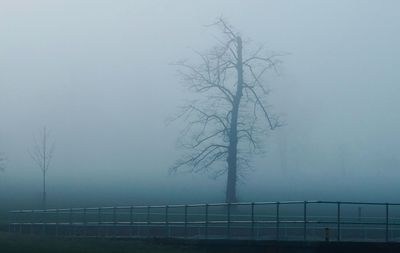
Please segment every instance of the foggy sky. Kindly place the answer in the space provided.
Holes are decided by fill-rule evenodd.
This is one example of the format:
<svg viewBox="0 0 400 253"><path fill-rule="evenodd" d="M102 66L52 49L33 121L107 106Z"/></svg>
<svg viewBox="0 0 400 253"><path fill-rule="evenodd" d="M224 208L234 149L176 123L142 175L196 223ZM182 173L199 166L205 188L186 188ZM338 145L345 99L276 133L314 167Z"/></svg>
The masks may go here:
<svg viewBox="0 0 400 253"><path fill-rule="evenodd" d="M271 52L285 52L278 74L271 72L264 78L272 93L267 98L274 111L282 116L287 125L265 136L266 154L256 158L254 171L239 186L238 200L302 200L306 199L400 201L395 194L400 176L400 85L400 34L399 1L230 1L193 1L175 0L171 1L47 0L1 0L0 7L0 151L7 156L7 170L0 174L0 200L17 202L24 207L40 201L41 175L28 153L35 137L45 125L50 130L56 146L53 162L48 174L48 190L49 206L62 206L64 200L73 204L156 203L222 201L225 188L225 177L213 180L206 174L194 175L188 174L168 175L168 168L180 154L176 147L176 139L183 126L179 124L166 125L164 120L190 97L171 63L183 59L197 60L193 50L205 51L216 43L217 30L206 26L222 15L255 47L262 44Z"/></svg>

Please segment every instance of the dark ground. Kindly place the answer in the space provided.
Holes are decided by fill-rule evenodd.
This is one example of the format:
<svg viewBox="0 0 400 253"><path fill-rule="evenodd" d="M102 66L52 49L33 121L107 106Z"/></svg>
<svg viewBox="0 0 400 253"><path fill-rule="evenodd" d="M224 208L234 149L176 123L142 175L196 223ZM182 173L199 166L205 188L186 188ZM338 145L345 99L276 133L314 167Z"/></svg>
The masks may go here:
<svg viewBox="0 0 400 253"><path fill-rule="evenodd" d="M273 242L231 241L217 240L211 241L165 240L159 239L137 240L102 238L61 238L12 234L4 232L0 232L0 253L61 253L85 253L89 252L104 253L156 253L160 252L167 253L231 253L240 252L251 253L255 252L290 253L312 253L316 252L327 253L331 252L340 253L354 252L373 253L400 252L400 244L366 243L341 243L309 242L305 243L301 242Z"/></svg>
<svg viewBox="0 0 400 253"><path fill-rule="evenodd" d="M211 245L199 243L162 240L158 239L142 240L137 240L102 238L61 238L38 236L28 235L12 234L4 232L0 232L0 252L3 253L50 253L82 253L86 252L107 253L156 253L160 252L167 253L204 253L208 252L212 253L237 252L265 252L265 247L258 245L245 245L241 246L235 245L230 246L226 242L222 243L218 243Z"/></svg>

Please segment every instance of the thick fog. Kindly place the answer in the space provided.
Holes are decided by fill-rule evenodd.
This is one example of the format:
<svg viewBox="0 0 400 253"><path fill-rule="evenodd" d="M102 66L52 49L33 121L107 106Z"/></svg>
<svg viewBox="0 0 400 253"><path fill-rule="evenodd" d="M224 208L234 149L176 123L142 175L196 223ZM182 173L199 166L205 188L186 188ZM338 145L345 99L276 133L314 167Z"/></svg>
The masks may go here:
<svg viewBox="0 0 400 253"><path fill-rule="evenodd" d="M270 200L347 200L400 201L397 195L400 176L400 70L400 21L398 1L221 1L84 0L1 0L0 8L0 150L7 158L6 170L0 173L0 200L8 207L23 207L40 206L41 192L41 172L28 153L44 125L48 128L55 143L55 153L48 175L48 207L152 203L186 203L224 201L226 177L212 179L209 174L169 174L168 169L182 152L175 147L183 123L166 124L166 120L192 95L185 88L172 63L182 59L198 60L193 50L205 51L217 43L218 29L206 26L222 15L255 48L263 43L270 52L284 52L278 73L271 71L263 78L271 92L267 98L272 110L281 116L286 125L269 133L265 138L265 155L255 157L254 169L238 186L239 201Z"/></svg>

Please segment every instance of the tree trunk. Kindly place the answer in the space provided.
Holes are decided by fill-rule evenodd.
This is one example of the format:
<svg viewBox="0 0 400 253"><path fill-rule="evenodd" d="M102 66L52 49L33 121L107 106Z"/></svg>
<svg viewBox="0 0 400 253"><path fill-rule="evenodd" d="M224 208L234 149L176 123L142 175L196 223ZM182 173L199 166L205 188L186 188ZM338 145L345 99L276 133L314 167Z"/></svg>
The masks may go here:
<svg viewBox="0 0 400 253"><path fill-rule="evenodd" d="M228 167L227 186L226 191L226 202L229 203L236 202L237 200L236 194L237 172L237 152L238 140L237 127L240 105L243 89L243 83L244 85L243 76L242 48L242 41L240 36L237 36L237 55L238 57L236 66L237 74L237 87L235 96L233 102L230 125L229 140L228 155L227 159Z"/></svg>
<svg viewBox="0 0 400 253"><path fill-rule="evenodd" d="M47 138L46 127L44 127L43 132L43 166L42 170L43 172L43 190L42 203L43 209L46 209L46 176L47 160L48 158L46 157L47 151Z"/></svg>
<svg viewBox="0 0 400 253"><path fill-rule="evenodd" d="M46 209L46 174L47 173L43 172L43 186L42 201L42 208L45 209Z"/></svg>

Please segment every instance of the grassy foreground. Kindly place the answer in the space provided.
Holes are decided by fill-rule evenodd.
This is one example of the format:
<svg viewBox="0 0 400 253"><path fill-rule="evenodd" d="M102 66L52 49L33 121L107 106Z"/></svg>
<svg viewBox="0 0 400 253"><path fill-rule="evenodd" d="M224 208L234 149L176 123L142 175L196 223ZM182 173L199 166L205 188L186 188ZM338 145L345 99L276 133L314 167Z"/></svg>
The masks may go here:
<svg viewBox="0 0 400 253"><path fill-rule="evenodd" d="M400 243L368 243L346 242L267 242L263 244L252 242L245 243L241 242L229 241L214 243L194 243L190 244L177 241L149 240L140 241L136 240L107 239L95 238L75 238L73 239L37 236L19 235L0 232L0 253L86 253L90 252L99 253L185 253L253 253L259 253L264 252L277 253L349 253L359 252L368 253L400 253Z"/></svg>
<svg viewBox="0 0 400 253"><path fill-rule="evenodd" d="M0 232L0 252L3 253L86 253L90 252L101 253L173 253L217 253L254 252L260 252L260 247L256 250L252 247L248 245L244 247L239 247L228 244L207 246L195 244L185 244L177 242L172 243L160 240L125 240L117 239L95 238L63 238L49 237L34 235L27 235L15 234L4 232Z"/></svg>
<svg viewBox="0 0 400 253"><path fill-rule="evenodd" d="M0 252L3 253L55 253L85 253L89 252L104 253L123 253L127 252L134 253L156 253L160 252L167 253L181 253L192 252L196 253L207 252L215 252L204 249L195 248L194 246L184 245L170 245L146 241L121 240L101 239L68 239L36 236L18 235L1 232L0 235Z"/></svg>

